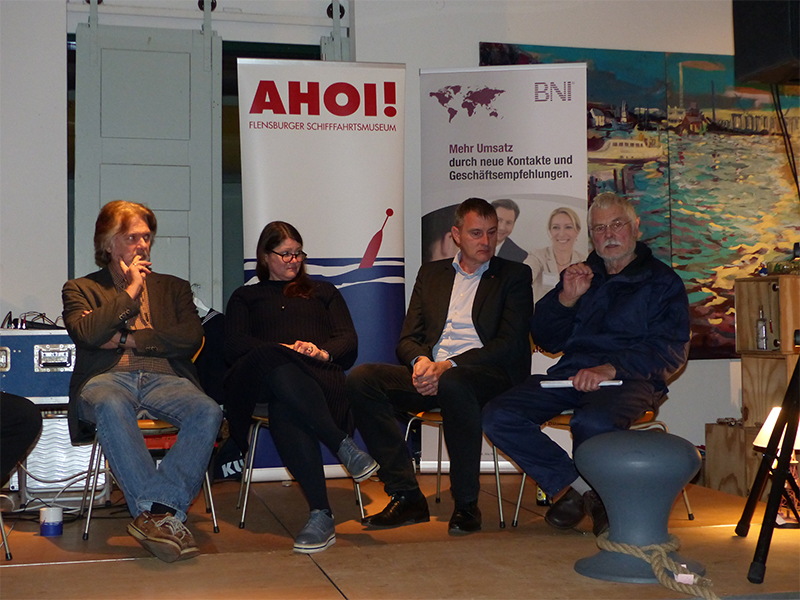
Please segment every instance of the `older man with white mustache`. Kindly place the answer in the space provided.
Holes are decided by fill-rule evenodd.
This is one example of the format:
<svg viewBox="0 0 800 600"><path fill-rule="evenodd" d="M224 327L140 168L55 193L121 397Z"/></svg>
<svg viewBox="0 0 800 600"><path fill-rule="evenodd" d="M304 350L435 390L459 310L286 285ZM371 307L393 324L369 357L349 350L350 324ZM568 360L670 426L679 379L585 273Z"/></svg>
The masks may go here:
<svg viewBox="0 0 800 600"><path fill-rule="evenodd" d="M540 430L543 424L568 408L575 411L570 423L574 449L586 440L601 433L627 429L648 410L656 411L667 395L666 381L682 367L687 358L690 336L688 301L684 283L671 267L656 259L647 245L639 241L639 220L629 201L613 193L598 194L589 210L589 229L594 250L585 261L565 268L556 287L536 303L530 329L535 343L548 352L564 354L546 375L532 375L523 383L492 400L483 410L483 427L490 440L516 462L555 501L544 518L554 528L567 529L577 526L587 514L592 518L595 536L609 527L606 513L600 498L583 479L567 453ZM567 380L569 387L548 388L546 381ZM608 386L613 379L620 385Z"/></svg>

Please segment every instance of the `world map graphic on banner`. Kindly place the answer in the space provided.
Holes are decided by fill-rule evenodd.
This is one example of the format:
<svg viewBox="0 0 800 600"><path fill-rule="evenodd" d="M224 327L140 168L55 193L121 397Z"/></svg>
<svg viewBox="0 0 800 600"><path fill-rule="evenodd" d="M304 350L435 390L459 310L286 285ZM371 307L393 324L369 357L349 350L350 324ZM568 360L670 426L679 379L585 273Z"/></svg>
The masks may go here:
<svg viewBox="0 0 800 600"><path fill-rule="evenodd" d="M430 92L430 96L436 99L448 112L450 116L449 121L453 120L460 112L456 105L465 110L468 117L473 117L478 109L485 110L490 117L503 118L494 104L497 97L505 93L505 90L490 88L491 87L465 88L459 85L453 85L444 87L434 92Z"/></svg>
<svg viewBox="0 0 800 600"><path fill-rule="evenodd" d="M588 255L585 121L585 65L570 65L442 70L422 70L421 75L422 159L422 190L421 254L423 262L453 257L458 250L451 234L455 207L469 197L481 197L495 205L500 222L496 254L502 258L524 262L530 266L534 275L533 292L537 299L557 284L559 274L554 253L567 254L572 262L583 260ZM558 233L566 221L570 221L570 233L565 236Z"/></svg>

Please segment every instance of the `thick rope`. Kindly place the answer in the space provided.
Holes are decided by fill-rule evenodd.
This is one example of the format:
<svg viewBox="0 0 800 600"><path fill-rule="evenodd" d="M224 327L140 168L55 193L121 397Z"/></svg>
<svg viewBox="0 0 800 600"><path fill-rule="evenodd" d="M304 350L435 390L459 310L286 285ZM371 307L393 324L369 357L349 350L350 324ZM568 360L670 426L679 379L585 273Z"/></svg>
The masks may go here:
<svg viewBox="0 0 800 600"><path fill-rule="evenodd" d="M675 536L669 533L669 542L644 546L636 546L622 543L612 542L608 539L610 533L606 532L597 537L597 544L600 549L630 555L644 560L650 564L659 582L666 588L688 595L711 600L721 600L710 588L713 584L709 579L699 576L669 557L668 553L677 550L680 546L680 540ZM679 582L674 577L667 573L667 570L677 575L689 575L693 577L694 583L690 584Z"/></svg>

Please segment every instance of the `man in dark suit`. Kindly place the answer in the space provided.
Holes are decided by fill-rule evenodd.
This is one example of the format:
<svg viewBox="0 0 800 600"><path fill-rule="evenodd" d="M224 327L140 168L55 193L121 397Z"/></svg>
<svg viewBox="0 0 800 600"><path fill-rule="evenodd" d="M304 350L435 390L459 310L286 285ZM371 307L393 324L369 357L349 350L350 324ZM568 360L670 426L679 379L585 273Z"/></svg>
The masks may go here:
<svg viewBox="0 0 800 600"><path fill-rule="evenodd" d="M509 237L513 230L520 213L520 209L516 202L510 199L499 199L490 203L494 206L498 216L498 233L496 255L502 258L518 262L522 262L528 257L528 252L523 249L514 242Z"/></svg>
<svg viewBox="0 0 800 600"><path fill-rule="evenodd" d="M494 208L484 200L472 197L457 207L452 235L460 250L454 258L425 263L419 270L396 352L402 365L367 364L356 367L348 376L347 389L357 426L374 458L382 465L378 475L392 499L383 511L366 519L367 527L386 528L430 520L427 502L418 485L410 457L395 418L395 411L414 412L440 408L449 455L451 488L456 507L448 525L450 535L471 533L481 528L481 514L477 504L482 436L480 417L483 404L525 378L530 371L530 352L526 324L533 310L530 267L493 256L497 237L497 218Z"/></svg>
<svg viewBox="0 0 800 600"><path fill-rule="evenodd" d="M134 519L127 530L145 548L166 563L199 555L195 539L183 524L189 506L200 489L221 421L221 408L200 389L192 358L202 345L203 331L188 282L175 277L151 272L150 247L157 228L156 217L149 208L132 202L112 201L103 207L97 219L94 238L95 260L102 270L66 283L62 291L64 323L78 350L70 387L69 424L74 444L93 439L95 425L97 435ZM180 429L177 440L156 469L136 422L140 415L166 420Z"/></svg>

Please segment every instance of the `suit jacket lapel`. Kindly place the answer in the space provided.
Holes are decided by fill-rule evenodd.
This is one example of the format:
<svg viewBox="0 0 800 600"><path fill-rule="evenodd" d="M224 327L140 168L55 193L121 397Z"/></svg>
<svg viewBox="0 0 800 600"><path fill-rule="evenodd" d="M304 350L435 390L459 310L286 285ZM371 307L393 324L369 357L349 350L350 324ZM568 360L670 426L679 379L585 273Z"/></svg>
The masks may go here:
<svg viewBox="0 0 800 600"><path fill-rule="evenodd" d="M442 265L442 272L436 273L432 280L431 300L435 310L434 314L435 318L431 328L432 336L434 331L436 338L430 345L436 344L444 328L447 318L449 308L449 304L455 277L455 270L450 261Z"/></svg>
<svg viewBox="0 0 800 600"><path fill-rule="evenodd" d="M162 286L163 282L156 273L151 273L147 278L146 284L149 302L150 322L153 329L157 329L157 323L161 323L162 311L164 307L161 301Z"/></svg>
<svg viewBox="0 0 800 600"><path fill-rule="evenodd" d="M480 321L479 317L485 301L488 296L490 291L494 289L498 282L499 261L496 257L492 257L488 270L482 276L473 302L472 315L474 325L480 336ZM498 307L492 307L495 309Z"/></svg>
<svg viewBox="0 0 800 600"><path fill-rule="evenodd" d="M100 271L97 280L96 279L97 288L101 294L103 303L112 303L114 300L118 292L114 284L113 278L109 269L107 268Z"/></svg>

